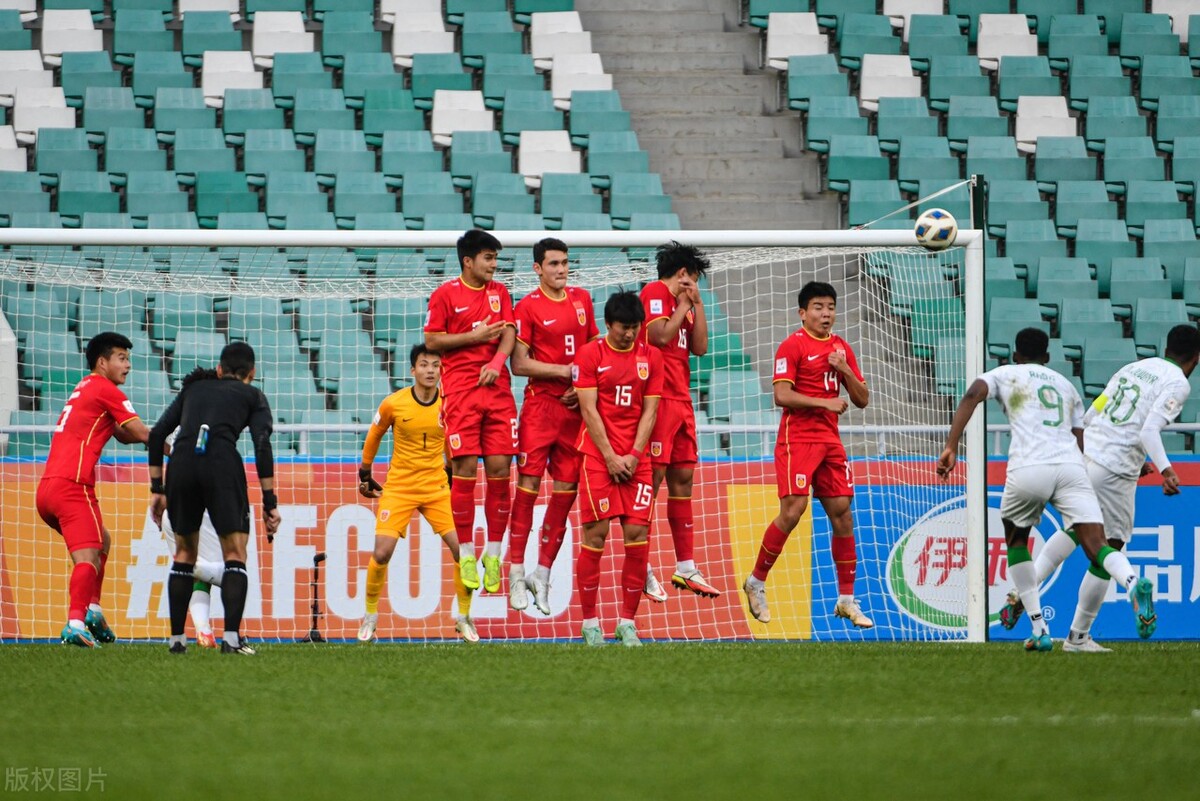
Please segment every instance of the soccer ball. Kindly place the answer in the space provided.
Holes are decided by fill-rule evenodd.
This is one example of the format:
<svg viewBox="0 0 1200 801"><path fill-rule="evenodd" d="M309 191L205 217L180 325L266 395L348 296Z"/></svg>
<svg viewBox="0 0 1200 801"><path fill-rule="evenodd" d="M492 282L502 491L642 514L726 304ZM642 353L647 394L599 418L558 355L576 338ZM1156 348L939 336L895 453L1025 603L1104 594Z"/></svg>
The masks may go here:
<svg viewBox="0 0 1200 801"><path fill-rule="evenodd" d="M956 238L958 227L955 218L948 212L942 209L935 208L924 211L918 218L914 229L919 244L929 249L936 250L944 249L952 245Z"/></svg>

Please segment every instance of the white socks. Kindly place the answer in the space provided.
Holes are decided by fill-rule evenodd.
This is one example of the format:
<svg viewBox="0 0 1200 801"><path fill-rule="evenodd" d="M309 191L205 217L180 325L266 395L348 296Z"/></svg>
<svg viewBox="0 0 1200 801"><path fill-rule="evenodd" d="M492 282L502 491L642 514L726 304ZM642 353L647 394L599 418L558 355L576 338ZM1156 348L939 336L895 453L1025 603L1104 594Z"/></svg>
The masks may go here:
<svg viewBox="0 0 1200 801"><path fill-rule="evenodd" d="M677 562L676 572L681 575L685 576L696 571L696 568L694 560L684 560Z"/></svg>
<svg viewBox="0 0 1200 801"><path fill-rule="evenodd" d="M210 610L211 602L211 596L208 591L193 589L189 604L189 613L196 631L200 633L211 634Z"/></svg>
<svg viewBox="0 0 1200 801"><path fill-rule="evenodd" d="M1042 615L1042 608L1040 600L1040 592L1036 578L1034 563L1026 561L1015 564L1009 564L1009 572L1021 600L1030 619L1034 636L1038 636L1048 633L1048 629Z"/></svg>
<svg viewBox="0 0 1200 801"><path fill-rule="evenodd" d="M485 556L499 558L501 554L501 542L488 542L485 547Z"/></svg>
<svg viewBox="0 0 1200 801"><path fill-rule="evenodd" d="M549 582L550 573L550 569L540 565L535 570L533 576L540 579L545 582Z"/></svg>
<svg viewBox="0 0 1200 801"><path fill-rule="evenodd" d="M1054 533L1046 542L1044 546L1039 552L1035 560L1036 574L1036 580L1039 586L1070 556L1077 546L1076 542L1065 531L1059 530Z"/></svg>
<svg viewBox="0 0 1200 801"><path fill-rule="evenodd" d="M1105 557L1102 566L1122 588L1128 588L1136 582L1138 577L1124 553L1114 550Z"/></svg>
<svg viewBox="0 0 1200 801"><path fill-rule="evenodd" d="M467 558L475 558L475 553L473 543L460 543L460 560Z"/></svg>
<svg viewBox="0 0 1200 801"><path fill-rule="evenodd" d="M1108 588L1109 582L1096 576L1088 570L1084 575L1080 585L1077 606L1071 626L1071 632L1086 635L1089 631L1104 601Z"/></svg>
<svg viewBox="0 0 1200 801"><path fill-rule="evenodd" d="M509 579L511 583L523 580L525 576L525 569L523 565L513 564L510 567Z"/></svg>
<svg viewBox="0 0 1200 801"><path fill-rule="evenodd" d="M195 579L202 581L211 585L220 586L224 573L224 562L213 562L205 560L197 560L193 572Z"/></svg>

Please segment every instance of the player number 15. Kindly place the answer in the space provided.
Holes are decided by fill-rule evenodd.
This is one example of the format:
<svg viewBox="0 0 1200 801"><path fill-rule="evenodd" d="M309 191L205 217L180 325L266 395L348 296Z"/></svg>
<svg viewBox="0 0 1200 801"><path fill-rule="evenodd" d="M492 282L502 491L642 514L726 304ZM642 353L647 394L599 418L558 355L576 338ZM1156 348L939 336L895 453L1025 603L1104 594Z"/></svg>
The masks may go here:
<svg viewBox="0 0 1200 801"><path fill-rule="evenodd" d="M632 407L632 385L619 385L614 388L615 396L614 402L616 406Z"/></svg>

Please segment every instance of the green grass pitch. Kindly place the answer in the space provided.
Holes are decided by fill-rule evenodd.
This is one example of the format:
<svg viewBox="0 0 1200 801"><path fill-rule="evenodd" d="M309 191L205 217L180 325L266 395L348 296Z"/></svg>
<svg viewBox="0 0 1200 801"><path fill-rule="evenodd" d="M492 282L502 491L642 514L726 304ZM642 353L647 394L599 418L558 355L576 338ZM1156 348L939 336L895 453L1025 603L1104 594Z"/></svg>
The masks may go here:
<svg viewBox="0 0 1200 801"><path fill-rule="evenodd" d="M1200 644L1117 643L1104 655L1031 654L1011 644L648 644L645 648L589 650L577 645L261 645L257 658L227 657L192 646L184 657L168 655L165 645L121 644L93 652L51 645L0 646L0 762L10 783L22 768L75 768L103 771L103 792L60 794L115 799L460 799L923 799L1134 798L1150 800L1196 798L1195 761L1200 749ZM48 796L8 785L5 798Z"/></svg>

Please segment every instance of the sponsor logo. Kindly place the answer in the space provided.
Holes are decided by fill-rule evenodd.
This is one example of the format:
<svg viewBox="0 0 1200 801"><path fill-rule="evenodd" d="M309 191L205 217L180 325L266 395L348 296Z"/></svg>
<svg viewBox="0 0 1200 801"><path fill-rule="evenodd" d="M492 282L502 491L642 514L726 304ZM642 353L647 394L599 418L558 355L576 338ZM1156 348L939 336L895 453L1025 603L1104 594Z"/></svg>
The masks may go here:
<svg viewBox="0 0 1200 801"><path fill-rule="evenodd" d="M545 318L543 321L543 325L545 326L549 326L556 322L556 318L552 318L547 320Z"/></svg>
<svg viewBox="0 0 1200 801"><path fill-rule="evenodd" d="M460 435L456 433L457 434L451 434L449 438L449 442L451 449L456 450L461 447L461 439Z"/></svg>
<svg viewBox="0 0 1200 801"><path fill-rule="evenodd" d="M466 306L462 307L455 307L455 312L458 313L462 313L466 311L470 308L469 306Z"/></svg>
<svg viewBox="0 0 1200 801"><path fill-rule="evenodd" d="M653 457L660 457L663 452L663 447L661 442L650 442L650 452Z"/></svg>
<svg viewBox="0 0 1200 801"><path fill-rule="evenodd" d="M652 299L650 302L650 314L663 314L663 303L661 299Z"/></svg>
<svg viewBox="0 0 1200 801"><path fill-rule="evenodd" d="M406 423L410 422L416 418L402 418L402 423Z"/></svg>
<svg viewBox="0 0 1200 801"><path fill-rule="evenodd" d="M637 364L637 372L639 379L646 380L649 376L649 363L640 361Z"/></svg>
<svg viewBox="0 0 1200 801"><path fill-rule="evenodd" d="M605 366L601 366L597 367L597 372L599 373L604 372L611 369L613 365L609 365Z"/></svg>
<svg viewBox="0 0 1200 801"><path fill-rule="evenodd" d="M944 630L960 630L966 628L967 580L967 540L965 499L960 495L937 505L916 521L897 542L889 555L886 570L886 585L898 607L911 618L931 627ZM989 624L997 624L1007 593L1013 587L1008 575L1007 551L1003 535L1003 526L998 506L1001 492L989 493L986 549L988 588ZM1062 528L1057 520L1047 510L1030 532L1030 551L1037 553L1051 535ZM1060 574L1061 568L1043 584L1042 591L1046 592Z"/></svg>
<svg viewBox="0 0 1200 801"><path fill-rule="evenodd" d="M385 522L389 519L390 515L390 510L386 509L382 509L379 514L379 518L381 522Z"/></svg>
<svg viewBox="0 0 1200 801"><path fill-rule="evenodd" d="M604 514L608 513L610 506L609 499L606 497L598 500L598 508L601 513Z"/></svg>
<svg viewBox="0 0 1200 801"><path fill-rule="evenodd" d="M132 414L136 414L135 410L132 404L128 399L123 402L123 406L126 411Z"/></svg>
<svg viewBox="0 0 1200 801"><path fill-rule="evenodd" d="M787 357L776 359L775 366L775 370L776 374L788 372L788 362Z"/></svg>
<svg viewBox="0 0 1200 801"><path fill-rule="evenodd" d="M501 303L498 295L489 295L488 298L489 302L489 306L494 313L499 313L501 309Z"/></svg>
<svg viewBox="0 0 1200 801"><path fill-rule="evenodd" d="M814 354L816 355L811 355L807 356L807 361L811 361L818 358L824 354Z"/></svg>
<svg viewBox="0 0 1200 801"><path fill-rule="evenodd" d="M381 423L381 418L378 410L374 415L372 421L372 425L379 426Z"/></svg>
<svg viewBox="0 0 1200 801"><path fill-rule="evenodd" d="M571 369L572 382L578 382L579 376L579 370L578 365L572 364Z"/></svg>

